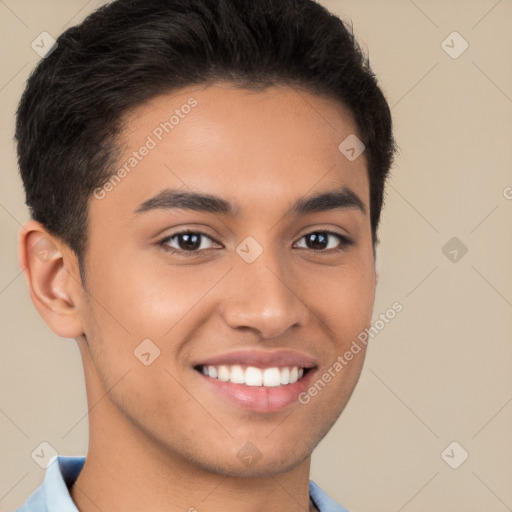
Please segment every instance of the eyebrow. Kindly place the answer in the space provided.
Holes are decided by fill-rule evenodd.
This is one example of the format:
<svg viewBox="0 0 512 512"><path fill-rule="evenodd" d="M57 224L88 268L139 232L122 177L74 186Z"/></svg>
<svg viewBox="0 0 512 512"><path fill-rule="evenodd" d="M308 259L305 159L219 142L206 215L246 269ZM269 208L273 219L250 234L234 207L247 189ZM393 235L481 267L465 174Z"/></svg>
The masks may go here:
<svg viewBox="0 0 512 512"><path fill-rule="evenodd" d="M235 217L241 212L239 207L215 195L184 192L174 189L165 189L153 197L145 201L136 209L134 213L141 213L159 209L186 209L208 213L223 214ZM347 187L342 187L341 189L326 192L298 199L288 212L293 215L304 215L337 209L358 209L366 216L366 209L362 201L357 194Z"/></svg>

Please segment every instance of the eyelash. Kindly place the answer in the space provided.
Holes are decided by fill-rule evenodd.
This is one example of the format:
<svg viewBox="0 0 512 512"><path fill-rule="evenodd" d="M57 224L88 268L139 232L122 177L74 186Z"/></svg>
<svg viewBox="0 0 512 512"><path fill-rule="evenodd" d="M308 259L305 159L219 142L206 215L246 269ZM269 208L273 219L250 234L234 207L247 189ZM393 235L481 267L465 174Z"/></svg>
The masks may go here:
<svg viewBox="0 0 512 512"><path fill-rule="evenodd" d="M205 237L218 244L214 239L205 233L198 231L184 230L172 234L166 237L159 242L159 244L164 250L174 254L180 254L186 257L192 257L197 255L200 253L205 251L205 249L201 250L198 249L189 251L182 250L171 247L167 245L169 241L181 235L198 235ZM319 250L314 249L302 248L317 254L323 253L326 254L332 254L347 250L350 246L354 245L354 241L347 237L336 232L325 230L316 230L303 235L299 240L304 238L313 234L319 234L319 233L333 236L339 240L339 246L335 248Z"/></svg>

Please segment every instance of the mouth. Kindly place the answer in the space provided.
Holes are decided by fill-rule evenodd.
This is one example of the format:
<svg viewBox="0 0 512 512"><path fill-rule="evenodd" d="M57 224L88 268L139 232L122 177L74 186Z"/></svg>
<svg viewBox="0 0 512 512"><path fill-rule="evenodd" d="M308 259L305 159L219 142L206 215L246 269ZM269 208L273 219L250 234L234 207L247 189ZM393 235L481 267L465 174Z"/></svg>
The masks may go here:
<svg viewBox="0 0 512 512"><path fill-rule="evenodd" d="M259 368L259 367L243 365L197 365L194 369L206 376L224 382L230 382L234 384L239 384L251 387L261 387L272 388L280 386L287 386L295 383L303 378L313 368L307 368L299 366L292 366Z"/></svg>
<svg viewBox="0 0 512 512"><path fill-rule="evenodd" d="M207 392L212 392L217 396L231 404L249 411L269 413L280 411L294 404L298 404L298 395L307 389L318 367L314 359L294 351L284 350L277 350L272 352L254 351L245 350L221 355L194 364L193 368L201 380L207 387Z"/></svg>

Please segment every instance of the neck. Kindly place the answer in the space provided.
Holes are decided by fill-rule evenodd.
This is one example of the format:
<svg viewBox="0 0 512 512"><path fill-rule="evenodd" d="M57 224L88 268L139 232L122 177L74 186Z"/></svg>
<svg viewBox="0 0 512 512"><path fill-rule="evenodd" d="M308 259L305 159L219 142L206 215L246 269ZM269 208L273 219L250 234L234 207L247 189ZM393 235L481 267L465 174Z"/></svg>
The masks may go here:
<svg viewBox="0 0 512 512"><path fill-rule="evenodd" d="M95 512L99 509L113 512L129 510L134 512L151 510L155 512L194 511L208 512L222 510L228 512L254 512L264 510L270 512L310 511L309 502L308 481L310 459L306 460L292 471L282 475L253 478L240 478L212 473L191 465L176 455L157 448L150 441L142 442L125 431L116 431L115 437L103 429L90 437L89 448L85 464L71 491L71 497L81 512ZM116 426L111 422L109 428Z"/></svg>

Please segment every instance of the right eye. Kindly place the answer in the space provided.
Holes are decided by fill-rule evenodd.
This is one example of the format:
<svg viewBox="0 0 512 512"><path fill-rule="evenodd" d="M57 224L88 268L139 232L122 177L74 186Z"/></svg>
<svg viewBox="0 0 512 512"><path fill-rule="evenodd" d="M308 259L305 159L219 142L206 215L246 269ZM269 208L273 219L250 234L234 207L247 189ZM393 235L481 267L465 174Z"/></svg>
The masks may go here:
<svg viewBox="0 0 512 512"><path fill-rule="evenodd" d="M209 246L208 241L218 245L210 236L204 233L186 230L165 237L159 243L165 250L174 253L181 254L185 256L191 256L208 249L216 248Z"/></svg>

